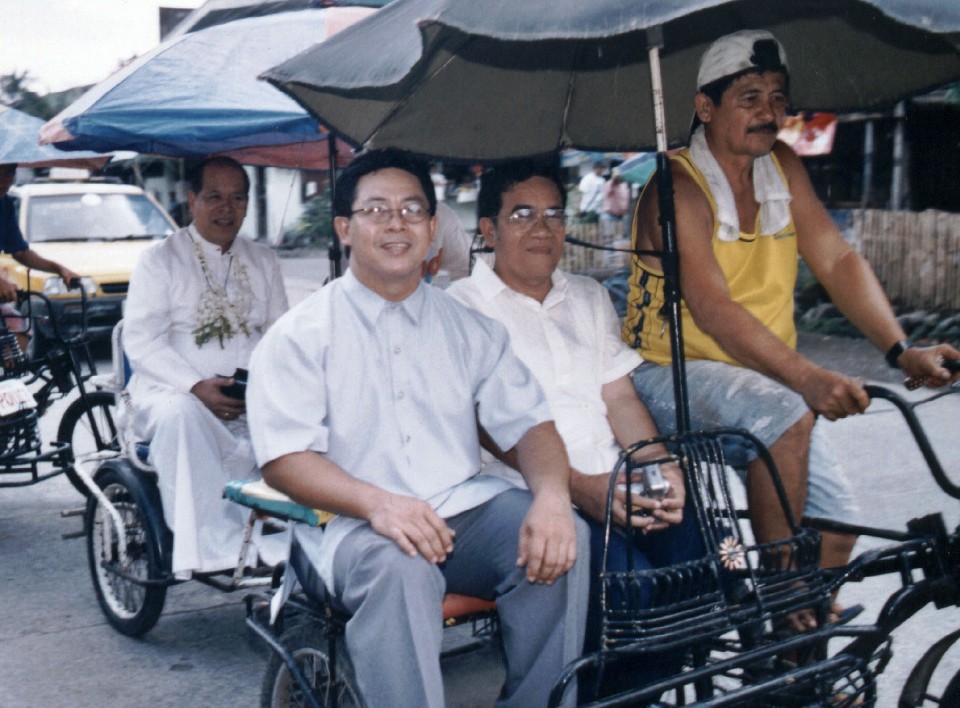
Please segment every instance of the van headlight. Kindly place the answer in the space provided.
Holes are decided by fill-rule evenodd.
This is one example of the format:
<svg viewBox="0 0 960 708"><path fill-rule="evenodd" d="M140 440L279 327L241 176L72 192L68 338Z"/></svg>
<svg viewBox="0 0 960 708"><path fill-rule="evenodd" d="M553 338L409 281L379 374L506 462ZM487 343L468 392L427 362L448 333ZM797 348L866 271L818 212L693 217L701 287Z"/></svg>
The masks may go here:
<svg viewBox="0 0 960 708"><path fill-rule="evenodd" d="M70 293L63 279L59 277L50 277L45 280L43 287L43 294L47 296L55 296L66 295ZM80 280L82 288L88 296L97 294L97 283L92 277L81 277Z"/></svg>

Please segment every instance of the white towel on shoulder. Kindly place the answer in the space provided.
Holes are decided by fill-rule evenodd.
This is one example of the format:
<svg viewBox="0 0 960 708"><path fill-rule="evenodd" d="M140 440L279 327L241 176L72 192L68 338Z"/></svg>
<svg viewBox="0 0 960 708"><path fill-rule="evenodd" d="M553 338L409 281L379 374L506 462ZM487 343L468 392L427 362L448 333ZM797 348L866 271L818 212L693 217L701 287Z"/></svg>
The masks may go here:
<svg viewBox="0 0 960 708"><path fill-rule="evenodd" d="M739 239L741 231L733 193L728 181L716 160L710 151L705 138L704 128L701 124L693 134L690 144L690 157L704 176L717 205L718 237L721 241L735 241ZM785 182L771 156L768 154L754 160L753 167L754 197L760 207L760 235L773 235L785 228L791 221L790 204L792 198Z"/></svg>

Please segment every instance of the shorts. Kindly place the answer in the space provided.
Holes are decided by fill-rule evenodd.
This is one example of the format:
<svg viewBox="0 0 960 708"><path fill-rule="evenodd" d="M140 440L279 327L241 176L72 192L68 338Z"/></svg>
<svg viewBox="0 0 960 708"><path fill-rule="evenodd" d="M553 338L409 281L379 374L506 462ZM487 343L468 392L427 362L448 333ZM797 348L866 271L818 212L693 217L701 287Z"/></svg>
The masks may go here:
<svg viewBox="0 0 960 708"><path fill-rule="evenodd" d="M746 429L768 448L810 410L798 393L755 371L716 361L686 361L686 373L691 430L709 430L719 428ZM809 461L808 490L804 516L831 519L850 522L859 511L847 475L839 464L823 426L824 422L818 419L811 436ZM632 380L639 396L649 409L661 433L670 434L676 432L676 419L672 367L646 362L633 371ZM749 450L745 462L757 458L756 450ZM747 470L738 466L738 473L742 479Z"/></svg>

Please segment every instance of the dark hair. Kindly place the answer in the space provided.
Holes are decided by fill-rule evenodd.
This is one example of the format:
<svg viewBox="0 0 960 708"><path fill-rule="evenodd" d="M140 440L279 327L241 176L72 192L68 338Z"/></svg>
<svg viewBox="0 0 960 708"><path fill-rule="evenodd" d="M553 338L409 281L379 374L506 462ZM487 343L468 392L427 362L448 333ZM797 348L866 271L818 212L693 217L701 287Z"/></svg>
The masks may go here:
<svg viewBox="0 0 960 708"><path fill-rule="evenodd" d="M535 177L542 177L551 181L555 184L560 195L562 206L566 208L567 194L561 175L557 158L548 159L521 159L499 164L483 172L478 198L478 218L488 217L495 218L499 213L503 203L502 196L515 185Z"/></svg>
<svg viewBox="0 0 960 708"><path fill-rule="evenodd" d="M209 166L216 166L236 169L243 176L245 192L249 193L250 187L250 182L249 177L241 164L234 159L226 156L214 156L202 160L194 167L189 172L187 176L190 191L198 195L203 190L203 182L205 169Z"/></svg>
<svg viewBox="0 0 960 708"><path fill-rule="evenodd" d="M376 171L393 168L408 172L419 181L427 201L430 214L436 214L436 195L427 163L395 148L385 148L364 153L353 160L338 178L333 199L333 208L334 216L351 217L357 186L361 178Z"/></svg>

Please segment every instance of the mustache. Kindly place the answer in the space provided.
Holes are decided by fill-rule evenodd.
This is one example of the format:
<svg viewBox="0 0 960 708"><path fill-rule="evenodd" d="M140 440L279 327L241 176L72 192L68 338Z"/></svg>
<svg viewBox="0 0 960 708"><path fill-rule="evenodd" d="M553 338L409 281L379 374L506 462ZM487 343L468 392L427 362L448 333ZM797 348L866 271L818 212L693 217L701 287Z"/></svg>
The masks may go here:
<svg viewBox="0 0 960 708"><path fill-rule="evenodd" d="M754 133L767 132L777 134L778 130L776 123L772 122L767 123L758 125L748 128L747 133Z"/></svg>

